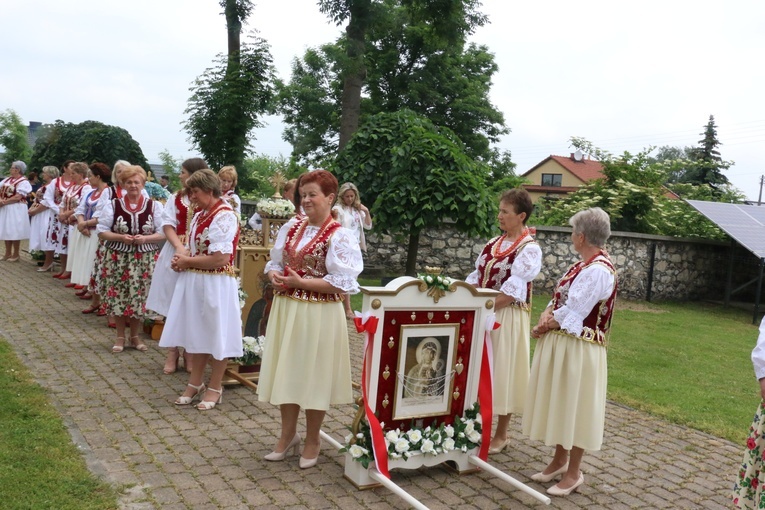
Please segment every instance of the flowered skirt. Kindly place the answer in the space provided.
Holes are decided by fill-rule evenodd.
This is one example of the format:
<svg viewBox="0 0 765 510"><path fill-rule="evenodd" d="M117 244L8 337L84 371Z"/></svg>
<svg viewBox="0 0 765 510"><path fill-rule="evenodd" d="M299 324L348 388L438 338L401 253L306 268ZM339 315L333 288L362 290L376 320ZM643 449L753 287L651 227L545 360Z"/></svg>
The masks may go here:
<svg viewBox="0 0 765 510"><path fill-rule="evenodd" d="M762 400L754 416L739 472L732 495L734 505L738 508L746 509L765 508L765 498L761 498L762 485L765 481L765 447L765 411L763 407L764 402Z"/></svg>
<svg viewBox="0 0 765 510"><path fill-rule="evenodd" d="M103 247L103 258L100 270L100 280L101 297L108 315L121 316L132 318L142 318L145 313L145 302L151 282L151 276L153 272L157 256L157 251L143 253L135 251L123 252L113 250L107 247Z"/></svg>

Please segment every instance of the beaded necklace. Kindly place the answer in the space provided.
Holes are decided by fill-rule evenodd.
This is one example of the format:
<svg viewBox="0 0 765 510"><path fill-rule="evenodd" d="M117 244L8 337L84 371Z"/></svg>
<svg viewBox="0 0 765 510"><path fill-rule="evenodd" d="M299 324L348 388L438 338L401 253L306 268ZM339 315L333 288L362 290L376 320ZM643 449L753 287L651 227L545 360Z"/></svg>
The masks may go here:
<svg viewBox="0 0 765 510"><path fill-rule="evenodd" d="M528 228L524 227L524 228L516 239L511 245L508 249L500 251L501 247L503 243L507 238L507 234L503 234L502 238L492 247L492 255L496 258L502 258L513 252L518 246L524 238L528 236L530 232Z"/></svg>

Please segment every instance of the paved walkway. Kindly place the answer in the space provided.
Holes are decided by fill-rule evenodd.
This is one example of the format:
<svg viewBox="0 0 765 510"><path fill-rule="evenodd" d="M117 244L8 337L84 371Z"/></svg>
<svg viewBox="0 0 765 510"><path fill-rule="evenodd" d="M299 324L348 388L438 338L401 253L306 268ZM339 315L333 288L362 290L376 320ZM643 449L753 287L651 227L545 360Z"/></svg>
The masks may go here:
<svg viewBox="0 0 765 510"><path fill-rule="evenodd" d="M38 273L27 255L18 263L1 262L0 332L49 393L93 471L112 483L129 485L121 504L126 510L152 509L343 508L396 509L406 507L401 500L383 488L358 492L343 476L343 457L326 445L317 467L302 471L294 457L285 462L272 463L261 460L274 446L279 430L278 409L258 402L254 392L241 386L226 390L222 406L205 413L171 404L183 389L187 374L162 375L164 355L148 338L149 352L143 353L130 349L119 355L112 354L113 330L106 329L104 319L79 313L85 304L48 273ZM742 453L739 445L658 420L635 410L608 404L604 450L584 457L586 484L579 493L566 498L553 498L552 507L593 509L660 508L730 508L728 494ZM544 508L540 503L486 473L459 476L442 467L408 471L393 471L393 480L432 509ZM527 478L543 467L552 450L520 436L517 420L511 428L515 447L490 458L492 464L541 491L545 488ZM324 430L339 439L345 435L354 411L351 406L340 406L329 411ZM357 381L361 342L355 335L351 341ZM298 429L305 429L302 417Z"/></svg>

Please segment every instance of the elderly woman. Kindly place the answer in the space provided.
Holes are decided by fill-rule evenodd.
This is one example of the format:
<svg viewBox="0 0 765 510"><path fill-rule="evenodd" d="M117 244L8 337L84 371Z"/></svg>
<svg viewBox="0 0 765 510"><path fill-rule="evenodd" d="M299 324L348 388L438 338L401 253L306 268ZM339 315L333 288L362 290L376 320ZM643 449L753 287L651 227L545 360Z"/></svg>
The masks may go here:
<svg viewBox="0 0 765 510"><path fill-rule="evenodd" d="M77 222L75 212L80 202L92 189L88 180L88 175L89 169L87 164L82 162L75 162L70 165L71 175L71 184L65 192L60 207L59 216L59 220L62 226L66 225L68 229L68 249L66 265L66 272L62 275L61 279L70 278L75 261L81 255L77 252L81 247L80 239L82 236L75 226ZM78 290L83 288L83 285L78 285L71 280L65 287L76 287Z"/></svg>
<svg viewBox="0 0 765 510"><path fill-rule="evenodd" d="M174 290L180 274L171 268L171 261L176 254L189 255L189 251L186 245L188 230L195 212L195 205L191 202L188 190L185 186L189 177L199 170L207 168L207 164L202 158L189 158L182 163L179 175L179 179L184 187L168 199L163 213L162 226L167 241L160 252L155 269L146 303L146 307L162 316L167 317ZM174 373L177 369L180 352L177 347L171 347L168 351L163 371L167 375ZM184 352L184 361L187 371L190 371L189 357Z"/></svg>
<svg viewBox="0 0 765 510"><path fill-rule="evenodd" d="M532 336L539 339L535 349L529 384L529 391L523 418L523 432L535 440L543 440L547 446L556 446L553 458L543 471L532 476L533 481L548 482L563 474L561 481L547 490L548 495L567 496L585 482L580 467L584 450L599 450L603 441L607 377L607 353L606 346L617 290L616 269L603 248L610 234L610 218L601 208L591 208L575 214L570 220L573 246L582 259L568 269L556 286L551 303L542 314L537 325L532 330Z"/></svg>
<svg viewBox="0 0 765 510"><path fill-rule="evenodd" d="M202 169L193 173L186 181L190 196L198 211L194 216L188 234L189 253L179 250L172 258L171 267L179 273L160 341L160 347L171 348L183 347L192 357L192 368L186 390L175 402L176 405L190 405L198 397L202 398L196 408L203 411L212 409L222 401L222 381L228 358L243 356L241 322L237 283L234 266L239 230L239 220L227 202L221 198L220 181L211 169ZM210 357L212 368L208 387L203 382L204 372Z"/></svg>
<svg viewBox="0 0 765 510"><path fill-rule="evenodd" d="M14 161L10 167L10 176L0 182L0 239L5 242L5 252L2 260L13 262L19 261L20 241L30 237L30 223L27 209L26 196L32 192L32 188L29 182L24 176L26 165L23 161Z"/></svg>
<svg viewBox="0 0 765 510"><path fill-rule="evenodd" d="M87 314L97 311L100 307L100 296L96 293L90 293L87 287L89 284L99 242L96 230L98 219L95 214L100 198L111 182L111 169L103 163L97 162L90 165L88 175L88 180L91 190L82 196L75 212L77 234L73 239L72 253L77 255L69 258L73 260L71 281L84 289L77 294L82 299L92 299L91 305L81 312Z"/></svg>
<svg viewBox="0 0 765 510"><path fill-rule="evenodd" d="M360 202L360 195L358 189L353 183L347 182L340 187L338 203L333 208L337 213L337 219L343 227L351 230L354 234L363 252L367 252L364 230L368 230L372 228L372 221L371 214L367 207ZM345 312L347 318L353 318L353 314L350 303L349 295L345 294L343 297Z"/></svg>
<svg viewBox="0 0 765 510"><path fill-rule="evenodd" d="M55 244L50 237L49 232L53 218L54 213L50 208L43 204L43 200L48 187L59 175L59 169L54 166L45 166L42 170L42 176L43 184L37 191L32 206L29 208L28 213L31 219L29 247L30 251L36 250L43 251L45 255L45 259L42 266L36 270L39 272L46 272L52 270L54 259Z"/></svg>
<svg viewBox="0 0 765 510"><path fill-rule="evenodd" d="M475 270L466 278L466 282L481 288L489 288L501 292L495 303L497 320L502 326L492 333L493 363L493 408L498 417L496 431L490 445L489 453L500 453L509 442L507 434L512 414L522 412L525 404L529 375L530 345L529 341L532 288L532 281L540 273L542 261L542 251L529 232L526 223L534 208L529 193L522 189L510 189L501 195L499 202L498 222L503 234L490 240L483 249L475 264Z"/></svg>
<svg viewBox="0 0 765 510"><path fill-rule="evenodd" d="M302 175L299 186L305 216L293 218L280 229L265 270L276 291L266 331L267 345L262 361L258 390L259 399L279 406L281 415L281 434L274 451L264 458L270 461L283 461L291 448L297 451L302 440L296 430L300 408L305 409L307 430L305 444L299 463L301 468L310 468L316 464L320 450L320 428L329 405L352 402L347 324L344 317L341 294L358 292L357 277L363 268L361 253L356 237L332 218L331 211L338 189L337 179L327 171L317 170Z"/></svg>
<svg viewBox="0 0 765 510"><path fill-rule="evenodd" d="M105 242L101 270L101 295L108 315L115 317L117 337L111 352L120 353L124 350L126 322L129 321L131 345L140 351L146 351L147 347L138 337L145 308L145 301L159 248L158 243L165 237L161 232L162 205L141 195L147 175L141 166L128 166L123 168L120 176L125 193L119 198L114 198L99 211L97 230L99 238Z"/></svg>

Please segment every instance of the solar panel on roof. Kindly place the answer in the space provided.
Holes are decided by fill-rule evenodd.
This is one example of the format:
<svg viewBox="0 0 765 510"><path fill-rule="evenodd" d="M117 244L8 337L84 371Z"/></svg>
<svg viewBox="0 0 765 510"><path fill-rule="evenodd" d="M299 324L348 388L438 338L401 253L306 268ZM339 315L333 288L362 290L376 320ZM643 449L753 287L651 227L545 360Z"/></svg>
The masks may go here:
<svg viewBox="0 0 765 510"><path fill-rule="evenodd" d="M765 258L765 206L760 206L691 200L687 200L688 203L729 235L745 248L760 258Z"/></svg>

